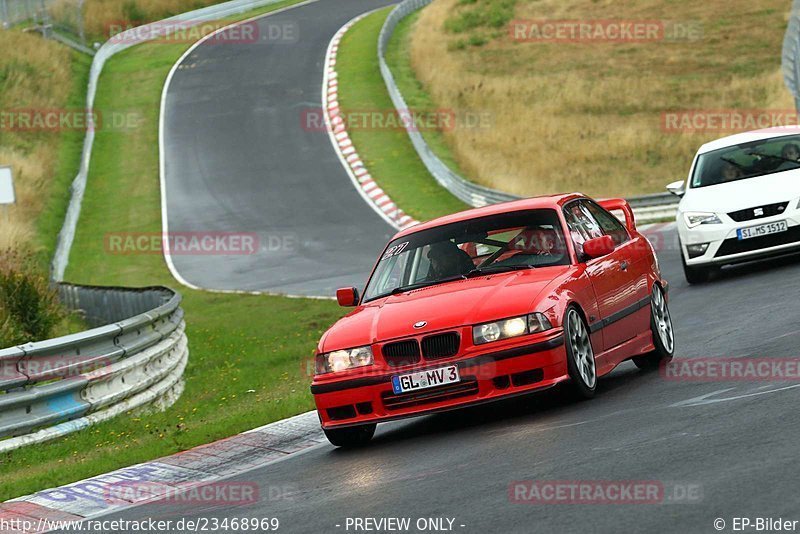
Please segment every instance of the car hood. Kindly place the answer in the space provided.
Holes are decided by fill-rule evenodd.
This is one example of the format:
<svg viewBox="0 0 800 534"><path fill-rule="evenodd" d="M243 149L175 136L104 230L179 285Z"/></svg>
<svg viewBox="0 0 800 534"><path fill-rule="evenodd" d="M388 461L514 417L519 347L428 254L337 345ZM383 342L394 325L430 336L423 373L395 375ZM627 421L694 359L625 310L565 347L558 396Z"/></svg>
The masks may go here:
<svg viewBox="0 0 800 534"><path fill-rule="evenodd" d="M551 284L557 281L571 269L568 265L497 274L435 285L394 296L379 299L358 308L352 313L336 322L322 339L321 348L325 352L375 343L397 338L490 321L530 313L540 294ZM412 325L421 321L428 322L424 328L416 329Z"/></svg>
<svg viewBox="0 0 800 534"><path fill-rule="evenodd" d="M800 198L800 169L798 169L721 184L694 189L689 189L680 203L680 211L701 211L721 213L726 213L743 209L776 203L795 200ZM795 209L794 205L788 209Z"/></svg>

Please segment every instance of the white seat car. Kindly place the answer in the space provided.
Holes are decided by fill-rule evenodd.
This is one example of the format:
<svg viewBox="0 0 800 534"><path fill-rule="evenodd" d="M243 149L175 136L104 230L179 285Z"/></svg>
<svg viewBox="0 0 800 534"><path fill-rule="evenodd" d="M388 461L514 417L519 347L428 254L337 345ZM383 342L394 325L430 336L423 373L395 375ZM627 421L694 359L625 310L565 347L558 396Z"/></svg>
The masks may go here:
<svg viewBox="0 0 800 534"><path fill-rule="evenodd" d="M687 182L679 181L666 186L669 191L681 197L677 218L677 223L685 275L688 282L693 284L707 281L711 273L723 265L743 262L766 256L787 253L800 248L800 128L779 127L733 135L703 145L695 156Z"/></svg>

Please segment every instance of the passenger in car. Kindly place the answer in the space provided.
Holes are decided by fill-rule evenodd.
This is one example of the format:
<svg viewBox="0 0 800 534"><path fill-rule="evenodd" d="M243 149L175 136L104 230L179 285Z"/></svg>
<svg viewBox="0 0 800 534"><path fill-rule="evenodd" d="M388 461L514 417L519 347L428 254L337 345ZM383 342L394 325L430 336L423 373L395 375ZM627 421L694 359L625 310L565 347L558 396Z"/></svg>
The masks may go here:
<svg viewBox="0 0 800 534"><path fill-rule="evenodd" d="M779 171L800 168L800 147L794 143L787 143L782 147L781 156L784 160L792 160L790 161L783 161L777 169Z"/></svg>
<svg viewBox="0 0 800 534"><path fill-rule="evenodd" d="M800 148L797 144L793 143L787 143L782 147L781 156L786 159L789 159L795 161L800 161Z"/></svg>

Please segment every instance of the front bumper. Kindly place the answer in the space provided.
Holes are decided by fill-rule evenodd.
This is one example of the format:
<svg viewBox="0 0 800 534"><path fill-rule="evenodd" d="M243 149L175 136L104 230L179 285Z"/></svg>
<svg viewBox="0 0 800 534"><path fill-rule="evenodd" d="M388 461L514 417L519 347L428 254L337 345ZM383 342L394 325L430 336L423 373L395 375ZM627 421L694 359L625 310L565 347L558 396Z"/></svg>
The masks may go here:
<svg viewBox="0 0 800 534"><path fill-rule="evenodd" d="M726 215L718 214L723 223L702 225L689 229L680 213L677 222L682 254L688 266L736 264L760 258L788 253L800 249L800 211L790 212L784 214L741 222L735 222ZM738 241L736 230L773 222L786 221L789 231ZM710 243L704 254L690 259L687 245Z"/></svg>
<svg viewBox="0 0 800 534"><path fill-rule="evenodd" d="M335 380L315 381L311 387L323 429L327 429L387 421L432 413L489 401L550 387L568 378L563 332L559 329L540 339L503 343L501 347L486 348L477 354L426 363L411 369ZM397 395L392 391L391 376L454 365L458 365L461 379L458 383Z"/></svg>

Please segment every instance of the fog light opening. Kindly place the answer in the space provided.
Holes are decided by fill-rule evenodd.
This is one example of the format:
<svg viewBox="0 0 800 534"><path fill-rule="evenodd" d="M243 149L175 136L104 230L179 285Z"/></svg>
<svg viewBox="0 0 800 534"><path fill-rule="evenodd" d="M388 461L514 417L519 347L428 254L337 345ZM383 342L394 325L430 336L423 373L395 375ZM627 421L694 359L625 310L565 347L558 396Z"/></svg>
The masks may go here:
<svg viewBox="0 0 800 534"><path fill-rule="evenodd" d="M687 251L690 259L696 258L705 254L708 248L710 243L703 243L697 244L687 245Z"/></svg>

